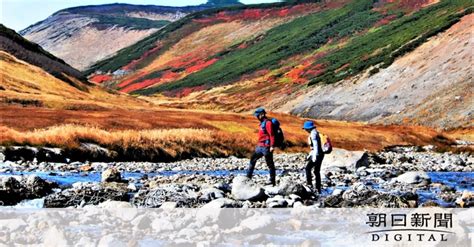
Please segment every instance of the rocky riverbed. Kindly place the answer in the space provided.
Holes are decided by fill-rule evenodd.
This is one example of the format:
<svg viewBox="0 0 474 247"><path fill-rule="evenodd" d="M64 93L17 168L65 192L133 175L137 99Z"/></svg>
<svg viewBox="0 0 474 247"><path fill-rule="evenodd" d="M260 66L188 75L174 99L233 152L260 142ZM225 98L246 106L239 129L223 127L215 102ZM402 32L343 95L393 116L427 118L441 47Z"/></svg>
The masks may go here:
<svg viewBox="0 0 474 247"><path fill-rule="evenodd" d="M199 158L170 163L130 162L74 162L64 163L29 161L0 161L0 200L3 206L18 206L33 205L37 207L73 207L77 208L98 207L146 207L150 208L201 207L208 205L220 207L267 208L279 208L304 206L321 207L388 207L403 208L426 207L471 207L474 203L474 156L469 154L435 153L428 148L406 147L399 147L377 153L354 152L338 149L326 157L321 171L323 191L320 195L305 185L305 154L275 154L275 161L277 169L277 186L264 186L269 176L263 160L258 163L256 172L252 181L244 177L248 160L234 157L224 158Z"/></svg>

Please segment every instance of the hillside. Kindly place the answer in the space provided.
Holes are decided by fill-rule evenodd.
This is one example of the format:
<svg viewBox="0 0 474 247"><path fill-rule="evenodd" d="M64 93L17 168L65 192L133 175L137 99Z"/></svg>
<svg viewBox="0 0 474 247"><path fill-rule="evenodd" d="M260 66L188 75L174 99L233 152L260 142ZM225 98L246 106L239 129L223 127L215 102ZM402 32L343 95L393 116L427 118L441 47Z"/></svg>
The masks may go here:
<svg viewBox="0 0 474 247"><path fill-rule="evenodd" d="M348 1L326 1L319 3L289 4L276 4L236 7L212 11L198 12L170 25L136 44L120 51L117 55L96 64L89 71L91 80L108 87L132 94L160 95L157 100L174 106L239 111L246 111L260 105L265 105L274 109L310 117L370 121L384 123L403 123L426 124L437 127L455 127L464 126L472 121L472 114L463 110L456 110L446 107L438 115L420 114L428 107L439 108L443 103L432 100L430 104L425 101L436 98L440 88L425 86L438 77L426 69L421 69L411 76L423 79L422 93L403 86L396 94L382 82L399 77L401 67L392 70L394 63L413 55L415 49L439 34L445 33L463 18L472 12L472 3L466 0L446 1L425 0L415 1ZM390 104L376 105L378 98L362 97L373 92L368 88L360 89L362 99L372 101L358 112L349 110L358 107L357 103L346 109L338 108L341 102L331 106L333 100L352 102L350 97L355 93L352 87L345 88L341 94L328 93L332 87L326 85L345 81L353 82L364 75L372 81L371 85L380 86L379 97L391 94ZM444 74L443 61L451 61L453 69L457 69L456 77L449 77L439 83L445 85L461 82L458 92L467 86L472 75L469 69L459 69L460 64L472 63L463 43L459 41L452 44L461 45L461 53L451 54L452 50L447 50L442 59L428 61L426 66ZM455 109L461 109L473 99L469 96ZM468 43L465 32L452 32ZM319 92L327 97L310 97L321 88L328 88ZM446 97L452 99L459 97L452 89ZM441 47L446 47L451 41L441 38ZM181 99L163 98L162 95ZM463 29L473 28L465 24ZM431 123L430 118L440 120ZM292 102L297 97L299 102Z"/></svg>
<svg viewBox="0 0 474 247"><path fill-rule="evenodd" d="M12 30L0 24L0 51L2 51L2 61L6 61L2 65L2 67L8 66L8 62L16 61L12 58L17 58L29 64L40 67L45 71L56 78L65 82L78 89L85 89L85 84L88 84L85 79L82 73L71 67L62 60L45 51L42 47L25 39ZM11 71L6 71L2 69L5 72L11 73Z"/></svg>
<svg viewBox="0 0 474 247"><path fill-rule="evenodd" d="M191 13L209 8L211 6L172 7L148 5L109 4L77 7L62 10L55 13L46 19L35 24L21 31L20 34L29 40L39 44L54 55L63 59L77 69L84 70L94 63L111 55L122 48L129 46L155 32L166 25Z"/></svg>
<svg viewBox="0 0 474 247"><path fill-rule="evenodd" d="M12 30L0 24L0 105L4 110L8 110L10 106L30 106L63 109L101 109L105 107L113 107L117 105L127 104L131 108L144 105L144 101L135 99L126 95L110 93L99 87L88 82L82 75L82 73L71 67L63 61L47 52L39 45L28 41Z"/></svg>
<svg viewBox="0 0 474 247"><path fill-rule="evenodd" d="M421 124L427 126L437 126L445 128L453 127L473 127L474 110L473 105L473 55L472 48L474 44L472 39L474 15L472 14L464 17L445 32L434 37L410 53L395 61L392 65L372 76L366 75L346 80L334 85L316 87L309 89L300 95L294 100L289 100L283 108L297 115L331 119L338 119L342 118L354 121L376 121L389 123L408 124Z"/></svg>

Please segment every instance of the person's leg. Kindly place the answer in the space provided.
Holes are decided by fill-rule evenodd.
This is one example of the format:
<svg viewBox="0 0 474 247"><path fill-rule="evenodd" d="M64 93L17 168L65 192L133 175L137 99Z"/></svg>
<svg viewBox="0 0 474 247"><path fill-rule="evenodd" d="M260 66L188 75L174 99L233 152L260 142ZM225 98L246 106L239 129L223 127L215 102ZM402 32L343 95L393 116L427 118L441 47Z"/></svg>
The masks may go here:
<svg viewBox="0 0 474 247"><path fill-rule="evenodd" d="M318 191L318 193L321 193L321 177L320 172L322 163L324 156L325 155L320 155L322 156L318 156L316 162L314 169L314 171L316 178L316 187Z"/></svg>
<svg viewBox="0 0 474 247"><path fill-rule="evenodd" d="M270 175L270 182L274 187L276 184L276 171L273 159L273 153L271 152L267 152L265 156L266 163L269 169Z"/></svg>
<svg viewBox="0 0 474 247"><path fill-rule="evenodd" d="M305 170L306 172L307 185L311 187L313 186L312 183L312 173L311 175L314 165L315 167L315 163L311 160L308 160Z"/></svg>
<svg viewBox="0 0 474 247"><path fill-rule="evenodd" d="M250 159L248 171L247 169L247 176L248 178L252 178L256 163L258 159L262 157L263 154L259 152L258 147L255 152L253 154Z"/></svg>

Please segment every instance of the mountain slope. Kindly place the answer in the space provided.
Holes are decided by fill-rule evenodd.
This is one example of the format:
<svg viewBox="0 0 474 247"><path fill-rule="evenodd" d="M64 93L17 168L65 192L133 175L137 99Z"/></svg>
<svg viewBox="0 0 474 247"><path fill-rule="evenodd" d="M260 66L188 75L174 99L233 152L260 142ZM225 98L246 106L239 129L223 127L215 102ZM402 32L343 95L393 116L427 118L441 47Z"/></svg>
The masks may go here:
<svg viewBox="0 0 474 247"><path fill-rule="evenodd" d="M434 37L410 53L397 60L389 67L370 77L366 75L333 85L319 86L308 90L295 99L288 102L281 108L302 116L311 116L321 118L329 118L344 119L356 121L381 121L389 123L410 124L421 124L429 126L450 127L463 127L473 126L474 111L473 107L473 57L472 48L474 44L472 38L474 18L474 13L464 17L445 32Z"/></svg>
<svg viewBox="0 0 474 247"><path fill-rule="evenodd" d="M145 105L144 101L135 99L126 95L122 95L108 92L101 88L86 81L80 72L71 67L63 61L46 52L42 47L34 43L29 42L12 30L0 24L0 106L6 110L15 105L42 107L77 110L82 109L100 109L106 107L114 107L125 105L131 108Z"/></svg>
<svg viewBox="0 0 474 247"><path fill-rule="evenodd" d="M113 54L122 48L129 46L155 32L164 26L185 16L190 13L209 8L208 6L180 7L173 7L146 5L112 4L105 5L77 7L62 10L55 13L46 19L31 26L20 32L27 39L39 44L54 55L63 59L73 66L81 70L86 69L92 64Z"/></svg>
<svg viewBox="0 0 474 247"><path fill-rule="evenodd" d="M100 72L107 72L114 75L111 86L126 92L132 92L146 87L175 81L212 65L218 58L234 51L244 49L259 39L270 29L301 16L315 12L325 7L320 4L292 5L283 4L267 4L269 5L246 6L204 11L193 14L168 26L151 36L119 52L113 57L95 64L88 72L94 72L102 76Z"/></svg>
<svg viewBox="0 0 474 247"><path fill-rule="evenodd" d="M62 60L45 51L42 47L25 39L12 30L0 24L0 50L28 63L33 65L42 67L47 72L53 76L68 83L69 84L79 89L84 89L85 84L88 84L82 74L82 73L71 67Z"/></svg>
<svg viewBox="0 0 474 247"><path fill-rule="evenodd" d="M397 78L400 73L397 69L389 73L380 73L434 36L447 30L472 12L472 4L469 0L441 1L430 0L408 1L403 0L387 1L365 1L326 1L322 3L287 5L262 5L196 13L167 27L160 32L123 50L113 57L95 64L89 72L98 71L90 77L105 86L130 93L150 95L154 94L182 97L178 101L168 98L167 102L173 106L243 111L262 105L291 112L309 117L326 117L347 120L361 120L366 121L426 124L439 127L456 127L465 125L472 121L472 113L442 107L441 120L430 124L427 114L420 118L421 107L419 100L427 100L438 92L436 88L425 86L422 97L411 94L409 88L403 88L389 105L376 105L376 99L361 112L344 111L336 106L331 106L331 101L352 102L353 88L348 86L345 94L333 94L325 91L328 97L310 98L321 87L331 89L324 85L359 78L363 74L383 77L382 81ZM470 76L469 70L459 70L459 78L448 78L444 85L458 83L461 88L465 88ZM420 70L413 76L425 80L438 78L427 70ZM443 61L430 59L419 64L435 69ZM390 95L389 88L378 81L381 95ZM461 56L456 68L472 61L468 56ZM414 95L402 105L399 101L407 95ZM364 88L360 94L371 94L371 88ZM461 114L454 118L450 115L450 110ZM451 89L449 97L456 98L456 93ZM454 54L442 54L449 60ZM297 96L300 103L290 102ZM395 116L403 111L407 113L400 117ZM157 99L163 103L163 96ZM394 110L384 108L394 106Z"/></svg>

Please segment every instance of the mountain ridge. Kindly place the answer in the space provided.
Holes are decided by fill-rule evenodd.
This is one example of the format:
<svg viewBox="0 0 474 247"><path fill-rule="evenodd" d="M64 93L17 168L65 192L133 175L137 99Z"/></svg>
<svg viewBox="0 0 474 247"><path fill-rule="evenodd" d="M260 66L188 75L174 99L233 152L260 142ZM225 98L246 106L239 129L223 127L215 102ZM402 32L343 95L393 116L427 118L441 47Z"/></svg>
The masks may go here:
<svg viewBox="0 0 474 247"><path fill-rule="evenodd" d="M57 11L46 19L33 24L19 32L24 37L40 45L56 56L61 58L79 70L84 70L96 62L112 55L119 50L147 37L167 25L182 18L191 13L217 7L205 5L179 7L150 5L120 4L90 5L69 8ZM114 43L107 42L114 39Z"/></svg>

